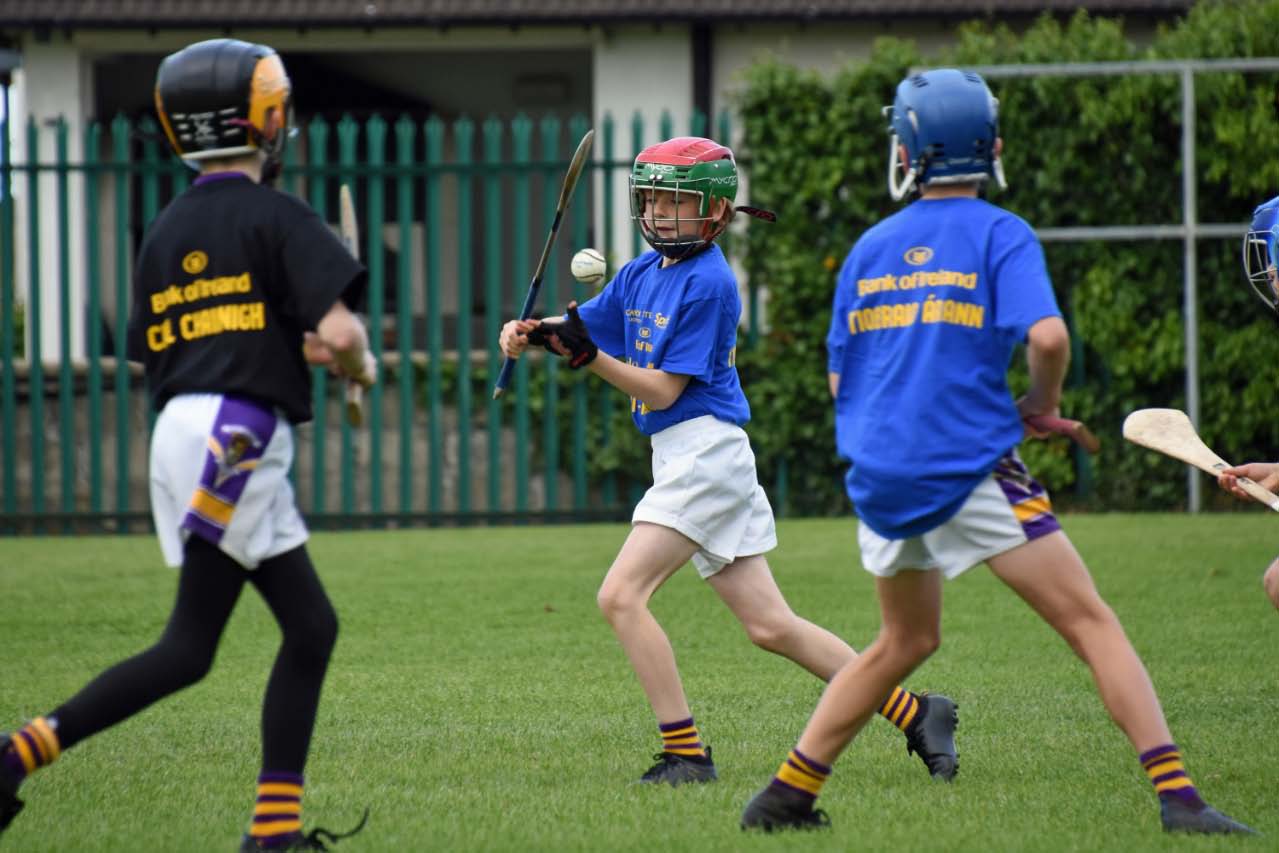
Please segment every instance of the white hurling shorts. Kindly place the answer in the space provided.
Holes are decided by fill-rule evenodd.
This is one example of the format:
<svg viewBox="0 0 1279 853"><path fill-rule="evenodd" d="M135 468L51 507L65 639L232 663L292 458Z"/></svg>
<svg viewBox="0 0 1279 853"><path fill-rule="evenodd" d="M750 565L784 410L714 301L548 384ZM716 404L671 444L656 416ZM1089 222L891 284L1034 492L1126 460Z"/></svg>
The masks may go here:
<svg viewBox="0 0 1279 853"><path fill-rule="evenodd" d="M941 570L947 579L953 578L976 565L1034 539L1061 529L1053 513L1048 493L1030 474L1014 449L1003 457L992 472L971 493L956 515L943 524L919 536L896 540L886 539L859 521L858 538L864 568L876 577L892 577L902 570Z"/></svg>
<svg viewBox="0 0 1279 853"><path fill-rule="evenodd" d="M633 511L632 523L647 522L674 529L701 546L691 560L702 578L709 578L737 558L765 553L777 546L773 512L756 473L755 458L743 428L706 415L676 424L652 436L652 468L654 483Z"/></svg>
<svg viewBox="0 0 1279 853"><path fill-rule="evenodd" d="M284 417L259 404L216 394L184 394L170 399L156 421L150 452L150 494L154 523L166 564L173 567L182 565L184 542L193 534L217 546L247 569L254 569L263 561L305 544L309 533L294 503L294 494L288 475L294 452L292 427Z"/></svg>

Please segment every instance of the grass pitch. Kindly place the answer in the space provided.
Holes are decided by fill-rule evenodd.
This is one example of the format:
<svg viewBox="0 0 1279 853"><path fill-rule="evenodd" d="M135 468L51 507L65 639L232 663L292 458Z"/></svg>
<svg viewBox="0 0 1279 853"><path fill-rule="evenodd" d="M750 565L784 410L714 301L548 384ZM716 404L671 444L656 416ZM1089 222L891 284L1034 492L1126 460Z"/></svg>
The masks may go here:
<svg viewBox="0 0 1279 853"><path fill-rule="evenodd" d="M310 548L342 621L307 771L304 823L342 830L372 806L367 830L337 846L338 851L645 851L902 850L1117 850L1273 848L1279 835L1275 798L1278 618L1260 588L1260 573L1279 549L1274 520L1259 511L1220 515L1098 515L1066 517L1065 525L1149 667L1193 779L1212 804L1267 833L1262 839L1169 838L1159 830L1155 797L1123 735L1110 723L1084 667L1052 632L982 567L947 585L942 648L907 684L949 694L960 702L961 775L954 785L933 784L892 726L875 720L842 758L820 801L834 822L829 834L756 836L738 830L739 811L794 745L822 686L797 666L751 647L733 617L687 567L656 596L653 609L672 639L695 716L721 770L719 784L674 790L634 784L659 744L655 722L620 648L594 606L595 591L627 528L618 525L320 534ZM77 747L22 788L27 807L0 841L6 851L233 851L250 813L258 764L259 705L279 634L261 600L247 587L206 680ZM107 666L146 647L160 634L176 584L151 537L0 539L0 727L48 711ZM879 625L872 584L857 562L851 520L784 521L770 562L794 610L863 647Z"/></svg>

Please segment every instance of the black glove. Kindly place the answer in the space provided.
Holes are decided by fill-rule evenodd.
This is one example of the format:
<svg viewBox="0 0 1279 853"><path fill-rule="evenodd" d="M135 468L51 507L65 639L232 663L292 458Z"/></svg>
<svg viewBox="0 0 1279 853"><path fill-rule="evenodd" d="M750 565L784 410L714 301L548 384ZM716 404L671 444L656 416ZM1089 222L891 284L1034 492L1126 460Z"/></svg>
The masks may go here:
<svg viewBox="0 0 1279 853"><path fill-rule="evenodd" d="M551 345L551 337L553 330L560 323L545 323L544 320L526 334L526 338L529 344L533 346L540 346L556 356L560 353Z"/></svg>
<svg viewBox="0 0 1279 853"><path fill-rule="evenodd" d="M549 351L561 354L553 345L558 343L567 353L570 369L578 369L589 365L598 356L598 347L591 338L585 325L579 315L576 302L570 302L567 311L567 320L551 322L544 320L535 328L528 333L528 339L531 344L542 345Z"/></svg>

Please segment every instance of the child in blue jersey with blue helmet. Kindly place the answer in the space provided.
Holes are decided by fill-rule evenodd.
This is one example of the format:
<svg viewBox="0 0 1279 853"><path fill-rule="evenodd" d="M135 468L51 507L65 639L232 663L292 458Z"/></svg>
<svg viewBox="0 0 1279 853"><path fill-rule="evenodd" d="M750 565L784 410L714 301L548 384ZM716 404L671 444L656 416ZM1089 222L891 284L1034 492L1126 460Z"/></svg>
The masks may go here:
<svg viewBox="0 0 1279 853"><path fill-rule="evenodd" d="M663 748L640 781L675 785L711 781L718 776L685 697L670 642L648 608L649 599L666 580L690 560L762 648L787 657L826 681L856 654L841 638L793 614L775 583L764 555L776 546L773 512L756 476L755 460L743 426L751 415L734 363L741 304L736 280L715 240L739 210L767 219L768 212L734 206L738 178L731 150L708 139L682 136L647 148L638 155L631 176L632 215L653 250L626 264L600 294L579 307L571 302L567 318L508 322L499 340L505 355L517 358L531 342L568 358L571 368L585 367L631 397L634 423L652 442L654 483L634 510L632 529L599 589L598 603L626 652L657 717ZM894 685L879 709L906 734L908 747L922 758L932 775L950 780L958 767L954 746L955 704L943 696L919 696Z"/></svg>
<svg viewBox="0 0 1279 853"><path fill-rule="evenodd" d="M1242 258L1246 278L1263 303L1273 312L1279 315L1279 196L1257 207L1249 230L1244 238ZM1239 487L1237 478L1246 477L1273 491L1279 487L1279 462L1254 462L1225 469L1219 473L1218 483L1222 488L1245 500L1252 500L1251 496ZM1272 604L1279 610L1279 559L1275 559L1263 574L1263 587Z"/></svg>
<svg viewBox="0 0 1279 853"><path fill-rule="evenodd" d="M1058 310L1037 236L1022 219L977 197L989 176L1003 184L996 102L979 74L945 68L909 77L899 84L891 118L890 192L898 201L915 188L920 198L862 234L839 272L827 344L839 452L851 464L845 483L859 518L859 544L864 566L876 579L883 620L877 639L833 678L797 744L770 783L746 805L742 827L766 829L827 826L827 815L812 807L835 762L891 688L928 658L940 644L942 583L983 561L1054 628L1089 666L1108 712L1130 739L1158 795L1164 829L1212 833L1252 831L1204 803L1187 774L1147 672L1115 615L1100 597L1083 562L1054 518L1048 495L1019 459L1015 446L1024 438L1023 418L1057 413L1069 355L1069 335ZM1005 380L1015 345L1027 346L1030 389L1015 401Z"/></svg>

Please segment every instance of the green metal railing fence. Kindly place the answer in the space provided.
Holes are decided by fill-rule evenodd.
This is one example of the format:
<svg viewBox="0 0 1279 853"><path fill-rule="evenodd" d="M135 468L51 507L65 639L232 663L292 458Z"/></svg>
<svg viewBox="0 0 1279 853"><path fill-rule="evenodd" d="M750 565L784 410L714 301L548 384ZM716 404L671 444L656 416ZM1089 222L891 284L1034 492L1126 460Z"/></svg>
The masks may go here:
<svg viewBox="0 0 1279 853"><path fill-rule="evenodd" d="M357 201L363 254L370 277L367 315L373 349L384 365L383 381L368 393L366 427L355 431L341 418L341 388L320 368L313 369L314 423L300 427L293 477L300 505L316 526L626 518L645 473L595 465L592 454L634 437L625 425L626 400L593 378L566 377L555 359L536 356L520 360L511 392L495 401L488 392L501 360L496 344L499 325L516 313L554 210L567 159L590 124L584 116L446 121L344 117L335 123L311 119L286 149L280 188L306 199L324 220L335 220L338 185L350 184ZM194 174L169 154L154 120L118 117L107 125L90 122L79 136L80 158L71 160L72 135L66 122L10 128L0 120L0 486L0 532L144 528L149 521L146 492L146 440L153 421L138 365L124 359L132 257L146 228L168 200L188 186ZM580 183L547 271L539 307L547 313L592 293L567 276L568 258L577 248L595 244L615 266L643 249L639 234L619 217L629 165L642 145L674 135L673 118L663 114L654 134L636 113L624 146L612 117L602 120L586 180ZM27 154L19 162L3 142L21 131ZM704 135L708 117L694 115L688 132ZM731 137L727 112L716 120L719 137ZM758 317L752 293L749 320Z"/></svg>

